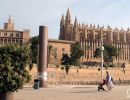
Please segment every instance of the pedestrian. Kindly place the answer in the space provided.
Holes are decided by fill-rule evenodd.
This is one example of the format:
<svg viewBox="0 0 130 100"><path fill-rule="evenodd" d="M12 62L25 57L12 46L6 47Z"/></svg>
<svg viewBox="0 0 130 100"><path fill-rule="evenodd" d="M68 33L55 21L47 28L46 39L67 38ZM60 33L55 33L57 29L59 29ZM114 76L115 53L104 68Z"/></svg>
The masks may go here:
<svg viewBox="0 0 130 100"><path fill-rule="evenodd" d="M113 86L112 78L108 71L106 71L106 85L108 90L110 90L114 87Z"/></svg>
<svg viewBox="0 0 130 100"><path fill-rule="evenodd" d="M103 82L99 83L98 86L98 91L102 90L105 91L104 87L103 86L105 85L106 81L107 80L103 79Z"/></svg>
<svg viewBox="0 0 130 100"><path fill-rule="evenodd" d="M77 68L77 73L78 75L79 71Z"/></svg>

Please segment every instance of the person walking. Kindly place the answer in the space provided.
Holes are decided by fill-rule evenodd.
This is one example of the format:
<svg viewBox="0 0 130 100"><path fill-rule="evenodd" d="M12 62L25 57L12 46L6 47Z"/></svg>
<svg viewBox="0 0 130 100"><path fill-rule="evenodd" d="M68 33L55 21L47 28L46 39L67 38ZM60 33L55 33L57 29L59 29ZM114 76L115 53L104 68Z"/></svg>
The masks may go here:
<svg viewBox="0 0 130 100"><path fill-rule="evenodd" d="M110 90L114 87L113 86L112 78L108 71L106 71L106 85L108 90Z"/></svg>

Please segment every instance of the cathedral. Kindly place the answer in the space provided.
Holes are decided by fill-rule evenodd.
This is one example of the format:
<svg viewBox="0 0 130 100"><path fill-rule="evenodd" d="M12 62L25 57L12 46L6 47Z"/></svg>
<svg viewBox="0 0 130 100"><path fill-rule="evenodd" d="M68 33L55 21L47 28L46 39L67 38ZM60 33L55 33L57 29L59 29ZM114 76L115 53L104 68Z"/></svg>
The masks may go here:
<svg viewBox="0 0 130 100"><path fill-rule="evenodd" d="M72 22L71 15L69 10L68 8L66 16L62 15L62 17L60 23L60 30L59 39L61 40L74 41L78 41L80 42L82 47L84 48L84 52L85 52L83 57L82 57L84 61L93 60L97 59L93 57L95 49L99 47L102 44L107 45L111 45L116 47L120 49L121 50L119 55L116 59L116 60L121 61L129 61L130 59L130 31L129 27L127 30L121 29L114 28L116 29L114 29L109 26L106 27L98 25L97 26L90 24L91 25L80 24L77 19L76 17L73 24Z"/></svg>

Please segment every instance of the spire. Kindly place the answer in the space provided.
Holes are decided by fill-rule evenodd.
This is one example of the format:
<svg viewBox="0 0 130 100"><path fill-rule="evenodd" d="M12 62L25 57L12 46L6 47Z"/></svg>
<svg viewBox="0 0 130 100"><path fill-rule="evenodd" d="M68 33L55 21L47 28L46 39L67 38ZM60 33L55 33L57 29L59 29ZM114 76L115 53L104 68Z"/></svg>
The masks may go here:
<svg viewBox="0 0 130 100"><path fill-rule="evenodd" d="M69 7L67 11L66 17L70 18L71 17L70 14Z"/></svg>
<svg viewBox="0 0 130 100"><path fill-rule="evenodd" d="M70 24L71 22L71 17L70 13L69 8L68 8L66 16L66 24Z"/></svg>
<svg viewBox="0 0 130 100"><path fill-rule="evenodd" d="M107 26L107 30L111 30L111 28L108 24Z"/></svg>
<svg viewBox="0 0 130 100"><path fill-rule="evenodd" d="M125 31L123 29L123 26L120 31L121 32Z"/></svg>
<svg viewBox="0 0 130 100"><path fill-rule="evenodd" d="M60 24L61 26L64 25L65 21L64 23L64 15L62 13L62 16Z"/></svg>
<svg viewBox="0 0 130 100"><path fill-rule="evenodd" d="M11 30L15 29L14 28L14 24L11 18L11 16L10 14L7 22L8 23L4 23L4 29Z"/></svg>
<svg viewBox="0 0 130 100"><path fill-rule="evenodd" d="M128 26L127 31L128 33L130 30Z"/></svg>
<svg viewBox="0 0 130 100"><path fill-rule="evenodd" d="M77 27L78 26L77 17L75 15L74 27Z"/></svg>
<svg viewBox="0 0 130 100"><path fill-rule="evenodd" d="M90 30L92 27L92 23L90 23Z"/></svg>
<svg viewBox="0 0 130 100"><path fill-rule="evenodd" d="M81 24L79 22L79 27L81 27Z"/></svg>
<svg viewBox="0 0 130 100"><path fill-rule="evenodd" d="M8 23L12 23L11 15L9 15L8 22Z"/></svg>
<svg viewBox="0 0 130 100"><path fill-rule="evenodd" d="M95 23L93 26L93 29L95 29Z"/></svg>
<svg viewBox="0 0 130 100"><path fill-rule="evenodd" d="M97 27L99 28L100 27L99 23Z"/></svg>
<svg viewBox="0 0 130 100"><path fill-rule="evenodd" d="M64 15L62 13L62 17L61 20L64 21Z"/></svg>
<svg viewBox="0 0 130 100"><path fill-rule="evenodd" d="M84 27L84 21L82 24L82 27Z"/></svg>
<svg viewBox="0 0 130 100"><path fill-rule="evenodd" d="M100 29L100 25L98 23L97 28L98 29Z"/></svg>

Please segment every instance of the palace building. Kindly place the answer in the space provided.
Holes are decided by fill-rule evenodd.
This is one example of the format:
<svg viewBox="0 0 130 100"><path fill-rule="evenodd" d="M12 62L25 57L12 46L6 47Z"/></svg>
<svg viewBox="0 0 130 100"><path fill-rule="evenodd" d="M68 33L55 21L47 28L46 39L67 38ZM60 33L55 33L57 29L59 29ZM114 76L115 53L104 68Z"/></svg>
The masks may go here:
<svg viewBox="0 0 130 100"><path fill-rule="evenodd" d="M75 41L79 41L84 49L85 54L84 55L83 59L85 60L83 61L94 60L95 58L93 56L95 49L99 47L102 43L106 45L112 45L118 48L120 48L121 52L116 60L127 61L129 61L130 59L130 29L128 28L127 30L121 29L116 29L118 28L113 29L109 26L108 25L106 29L104 26L99 26L101 25L96 26L91 24L89 25L85 25L83 22L82 26L78 21L76 17L74 23L72 23L71 15L69 10L69 8L65 17L63 14L60 23L60 31L59 38L60 40Z"/></svg>
<svg viewBox="0 0 130 100"><path fill-rule="evenodd" d="M53 39L49 39L48 41L48 45L51 46L52 46L51 55L50 53L49 62L51 64L60 65L62 56L64 52L65 53L70 54L71 46L71 44L75 43L73 41L59 40Z"/></svg>
<svg viewBox="0 0 130 100"><path fill-rule="evenodd" d="M9 17L7 23L4 23L4 28L2 29L0 29L0 46L8 45L9 44L14 44L12 43L21 45L25 44L28 44L29 42L29 38L30 38L29 34L30 34L29 30L25 30L21 31L17 30L14 29L14 24L11 18L12 17Z"/></svg>

